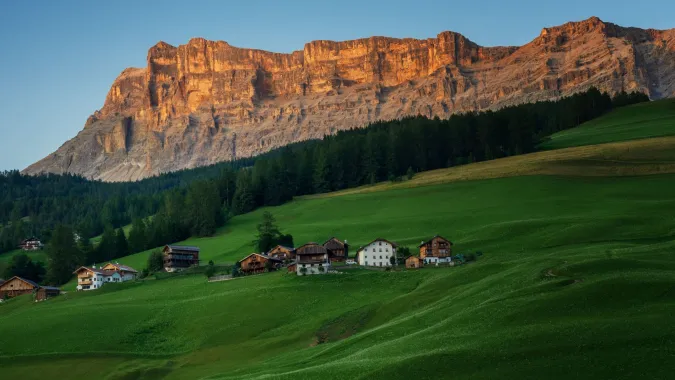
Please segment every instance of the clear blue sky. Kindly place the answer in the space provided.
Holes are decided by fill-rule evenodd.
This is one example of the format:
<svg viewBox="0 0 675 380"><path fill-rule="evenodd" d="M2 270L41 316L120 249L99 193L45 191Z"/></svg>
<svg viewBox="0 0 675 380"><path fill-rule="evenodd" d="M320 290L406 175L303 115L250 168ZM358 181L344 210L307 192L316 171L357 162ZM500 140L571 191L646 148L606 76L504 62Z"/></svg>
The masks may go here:
<svg viewBox="0 0 675 380"><path fill-rule="evenodd" d="M625 26L664 29L675 27L675 0L652 0L647 7L633 1L616 0L522 1L454 0L324 1L185 1L43 1L17 0L1 2L0 15L0 170L23 168L57 149L61 144L81 130L88 116L101 107L111 83L125 67L144 67L148 48L160 40L176 45L185 43L192 37L229 41L231 45L283 52L302 49L305 42L318 39L343 40L375 35L422 38L432 37L445 30L456 31L482 45L521 45L536 37L542 28L593 16Z"/></svg>

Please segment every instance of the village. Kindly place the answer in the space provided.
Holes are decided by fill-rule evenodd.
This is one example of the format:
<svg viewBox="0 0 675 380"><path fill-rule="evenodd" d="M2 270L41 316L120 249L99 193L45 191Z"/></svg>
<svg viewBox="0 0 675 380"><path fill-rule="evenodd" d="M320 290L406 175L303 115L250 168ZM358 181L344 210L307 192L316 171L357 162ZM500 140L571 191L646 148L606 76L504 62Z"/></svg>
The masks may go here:
<svg viewBox="0 0 675 380"><path fill-rule="evenodd" d="M267 252L249 254L234 264L234 271L240 276L247 276L282 270L299 276L338 273L338 269L353 267L359 267L376 270L390 270L397 267L408 269L418 269L427 266L453 266L465 260L461 254L453 258L453 243L439 234L426 241L421 242L416 255L409 254L400 258L398 254L399 244L386 239L378 238L357 249L354 258L350 258L348 241L332 237L321 244L310 242L295 248L277 244ZM73 272L77 279L76 291L90 291L99 289L109 283L119 283L138 280L140 271L114 261L103 265L81 266ZM15 276L6 280L0 279L0 301L27 294L33 294L34 301L43 301L62 293L59 287L43 286L24 278ZM195 246L167 245L162 248L163 270L169 274L200 266L200 248ZM21 242L22 249L29 250L42 249L42 244L38 239L32 238Z"/></svg>

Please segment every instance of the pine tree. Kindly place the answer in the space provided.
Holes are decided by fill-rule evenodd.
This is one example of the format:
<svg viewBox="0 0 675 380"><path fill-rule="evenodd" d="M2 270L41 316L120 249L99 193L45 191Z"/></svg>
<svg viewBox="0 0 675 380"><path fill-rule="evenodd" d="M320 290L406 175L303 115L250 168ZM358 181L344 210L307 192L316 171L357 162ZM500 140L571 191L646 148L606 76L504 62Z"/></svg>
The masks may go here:
<svg viewBox="0 0 675 380"><path fill-rule="evenodd" d="M77 246L74 240L73 229L63 225L57 225L53 232L51 240L47 248L48 265L47 280L50 284L60 285L68 281L71 277L73 272L77 266L83 264L83 260L82 255Z"/></svg>
<svg viewBox="0 0 675 380"><path fill-rule="evenodd" d="M126 256L129 254L129 246L124 232L122 228L116 229L115 238L115 252L111 259Z"/></svg>
<svg viewBox="0 0 675 380"><path fill-rule="evenodd" d="M257 247L260 252L268 252L272 248L273 248L280 235L279 229L276 225L276 221L274 217L271 213L267 211L263 213L263 220L257 227L258 234L257 232L255 243Z"/></svg>
<svg viewBox="0 0 675 380"><path fill-rule="evenodd" d="M116 235L114 230L111 226L107 226L104 230L99 243L96 249L95 261L101 263L105 261L110 261L115 257L116 253Z"/></svg>
<svg viewBox="0 0 675 380"><path fill-rule="evenodd" d="M243 214L252 211L255 207L255 203L252 191L252 187L250 173L245 169L239 172L237 177L236 190L233 197L232 210L235 215Z"/></svg>
<svg viewBox="0 0 675 380"><path fill-rule="evenodd" d="M147 229L144 220L140 218L133 219L131 230L130 230L128 239L129 247L131 253L142 252L148 247L147 242L148 244Z"/></svg>

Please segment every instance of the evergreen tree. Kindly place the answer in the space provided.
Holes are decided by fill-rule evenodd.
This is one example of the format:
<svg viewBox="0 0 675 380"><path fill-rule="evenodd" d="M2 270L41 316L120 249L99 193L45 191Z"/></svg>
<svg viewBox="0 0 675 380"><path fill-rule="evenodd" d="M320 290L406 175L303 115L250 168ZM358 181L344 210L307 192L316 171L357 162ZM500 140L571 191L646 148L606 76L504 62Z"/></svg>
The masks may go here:
<svg viewBox="0 0 675 380"><path fill-rule="evenodd" d="M122 228L116 229L115 238L115 251L114 256L110 259L126 256L129 254L129 246L124 232Z"/></svg>
<svg viewBox="0 0 675 380"><path fill-rule="evenodd" d="M43 263L39 262L33 262L32 259L25 254L22 253L17 255L13 256L3 274L5 279L8 279L14 276L18 276L35 282L41 282L46 272Z"/></svg>
<svg viewBox="0 0 675 380"><path fill-rule="evenodd" d="M148 246L148 241L146 229L146 225L143 219L137 218L133 220L128 240L130 252L135 253L144 251Z"/></svg>
<svg viewBox="0 0 675 380"><path fill-rule="evenodd" d="M235 215L246 213L252 211L255 207L255 203L252 190L252 186L250 174L248 170L242 170L238 173L237 178L236 189L233 196L232 210Z"/></svg>
<svg viewBox="0 0 675 380"><path fill-rule="evenodd" d="M188 211L190 226L190 231L193 236L209 236L215 233L217 227L222 222L221 207L219 192L214 182L210 181L202 181L193 183L189 188L186 199L186 207Z"/></svg>
<svg viewBox="0 0 675 380"><path fill-rule="evenodd" d="M47 280L50 284L60 285L66 282L72 277L72 273L78 266L83 264L83 257L74 240L73 229L63 225L59 225L53 230L52 238L47 248L48 265Z"/></svg>
<svg viewBox="0 0 675 380"><path fill-rule="evenodd" d="M163 257L163 253L159 250L153 250L148 257L147 267L148 273L156 273L162 271L164 268Z"/></svg>
<svg viewBox="0 0 675 380"><path fill-rule="evenodd" d="M330 172L328 160L325 153L322 149L317 149L314 156L316 160L315 162L313 178L313 188L315 193L322 193L330 191L329 178Z"/></svg>
<svg viewBox="0 0 675 380"><path fill-rule="evenodd" d="M101 263L112 260L116 256L117 242L115 231L111 226L107 226L104 230L99 243L96 249L95 262Z"/></svg>
<svg viewBox="0 0 675 380"><path fill-rule="evenodd" d="M274 217L271 213L267 211L263 213L263 220L257 227L258 234L257 232L255 243L260 253L261 252L267 252L276 245L275 244L278 240L280 233L278 228L276 225L276 221Z"/></svg>

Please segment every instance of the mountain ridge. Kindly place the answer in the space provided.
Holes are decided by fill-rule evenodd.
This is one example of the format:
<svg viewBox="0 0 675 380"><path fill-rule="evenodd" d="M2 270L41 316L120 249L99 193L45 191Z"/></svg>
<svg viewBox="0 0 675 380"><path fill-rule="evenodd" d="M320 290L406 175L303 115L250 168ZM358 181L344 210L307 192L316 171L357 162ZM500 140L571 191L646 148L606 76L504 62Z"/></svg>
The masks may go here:
<svg viewBox="0 0 675 380"><path fill-rule="evenodd" d="M543 28L538 36L523 46L482 47L459 33L446 31L428 39L373 37L344 41L317 40L306 43L302 49L287 54L235 47L226 42L192 38L187 44L176 46L160 41L149 49L146 68L126 68L114 81L102 108L90 116L81 132L53 153L24 170L28 174L69 172L107 181L137 180L160 173L206 165L230 159L255 155L293 142L322 137L340 130L361 127L373 122L415 115L446 118L457 112L493 109L533 101L554 99L594 87L606 92L641 91L656 99L675 95L675 29L665 30L626 28L593 17L583 21Z"/></svg>

